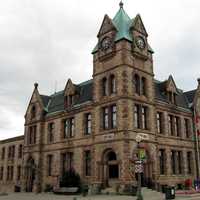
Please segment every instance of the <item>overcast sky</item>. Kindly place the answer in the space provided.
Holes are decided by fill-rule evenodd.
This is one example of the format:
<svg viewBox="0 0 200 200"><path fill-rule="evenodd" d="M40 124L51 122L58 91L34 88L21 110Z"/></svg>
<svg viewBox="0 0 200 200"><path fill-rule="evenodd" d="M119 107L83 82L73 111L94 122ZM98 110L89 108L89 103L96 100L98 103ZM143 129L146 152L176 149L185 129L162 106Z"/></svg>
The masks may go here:
<svg viewBox="0 0 200 200"><path fill-rule="evenodd" d="M69 76L76 84L91 78L92 74L92 57L91 52L97 41L96 37L105 13L113 18L119 8L119 0L14 0L1 0L0 11L0 121L0 139L11 137L23 134L24 115L33 90L34 81L39 83L39 90L41 94L52 94L55 90L55 84L58 91L63 89ZM196 88L197 84L196 78L200 76L199 72L200 58L200 0L170 0L166 1L156 0L149 1L145 0L124 0L124 8L131 18L140 13L149 35L149 42L155 52L154 57L154 71L157 79L162 80L167 79L170 73L172 74L178 87L186 91Z"/></svg>

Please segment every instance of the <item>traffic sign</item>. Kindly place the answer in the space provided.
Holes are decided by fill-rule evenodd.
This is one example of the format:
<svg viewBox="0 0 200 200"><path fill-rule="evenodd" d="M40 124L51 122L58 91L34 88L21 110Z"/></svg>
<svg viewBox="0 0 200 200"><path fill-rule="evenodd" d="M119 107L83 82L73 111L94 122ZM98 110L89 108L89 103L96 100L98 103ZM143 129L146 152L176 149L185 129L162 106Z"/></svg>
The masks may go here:
<svg viewBox="0 0 200 200"><path fill-rule="evenodd" d="M135 173L143 173L144 169L143 170L143 165L141 164L136 164L135 167Z"/></svg>

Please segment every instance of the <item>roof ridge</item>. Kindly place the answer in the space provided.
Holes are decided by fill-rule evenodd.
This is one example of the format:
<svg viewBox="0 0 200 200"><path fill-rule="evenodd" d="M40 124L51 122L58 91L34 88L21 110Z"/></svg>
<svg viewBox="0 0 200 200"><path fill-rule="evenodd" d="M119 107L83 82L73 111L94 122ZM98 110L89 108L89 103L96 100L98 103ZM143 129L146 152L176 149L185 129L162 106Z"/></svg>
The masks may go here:
<svg viewBox="0 0 200 200"><path fill-rule="evenodd" d="M184 92L184 94L192 92L194 92L198 89L194 89L192 90L191 90Z"/></svg>

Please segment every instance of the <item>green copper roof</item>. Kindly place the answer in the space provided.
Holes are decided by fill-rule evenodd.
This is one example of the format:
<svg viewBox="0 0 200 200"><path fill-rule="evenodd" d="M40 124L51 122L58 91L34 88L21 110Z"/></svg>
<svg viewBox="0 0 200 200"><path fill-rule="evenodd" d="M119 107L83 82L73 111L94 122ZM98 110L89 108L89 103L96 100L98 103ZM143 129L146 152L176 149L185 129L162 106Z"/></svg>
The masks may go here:
<svg viewBox="0 0 200 200"><path fill-rule="evenodd" d="M124 7L120 7L119 11L117 13L112 21L113 21L113 23L117 29L118 32L117 33L115 40L116 41L123 39L128 39L126 40L132 41L132 38L130 32L130 28L132 24L133 20L130 19L130 18L127 14L123 8Z"/></svg>
<svg viewBox="0 0 200 200"><path fill-rule="evenodd" d="M131 19L128 15L123 8L123 4L121 1L120 6L120 8L113 19L112 20L113 24L117 30L117 32L115 38L115 42L119 41L120 40L125 39L131 42L133 42L133 38L130 30L132 25L134 24L134 20L136 19ZM98 51L98 43L93 50L92 53L94 53ZM153 49L148 45L148 48L149 52L154 53Z"/></svg>
<svg viewBox="0 0 200 200"><path fill-rule="evenodd" d="M115 38L115 42L116 42L122 39L126 39L131 42L133 41L132 37L130 33L130 28L133 23L133 19L130 18L123 8L123 6L120 6L120 8L118 12L116 14L112 21L117 30L117 33ZM98 43L93 50L92 53L96 53L94 52L98 51Z"/></svg>

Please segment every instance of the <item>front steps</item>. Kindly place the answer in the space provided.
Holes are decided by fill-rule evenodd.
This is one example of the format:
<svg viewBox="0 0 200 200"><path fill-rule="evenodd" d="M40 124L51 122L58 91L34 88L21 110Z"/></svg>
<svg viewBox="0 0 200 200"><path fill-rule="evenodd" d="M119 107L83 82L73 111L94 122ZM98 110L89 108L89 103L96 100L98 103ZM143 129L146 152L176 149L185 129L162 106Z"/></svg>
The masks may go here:
<svg viewBox="0 0 200 200"><path fill-rule="evenodd" d="M143 187L142 190L142 194L144 198L144 200L161 200L165 199L165 194L155 191L154 190ZM116 189L111 187L107 188L101 191L101 194L106 195L114 195L118 194L116 193ZM117 193L119 194L124 194L122 193Z"/></svg>
<svg viewBox="0 0 200 200"><path fill-rule="evenodd" d="M142 187L142 194L144 198L144 199L151 200L149 199L156 200L161 200L165 199L165 194L158 192L154 190L150 189L144 187L143 189Z"/></svg>

